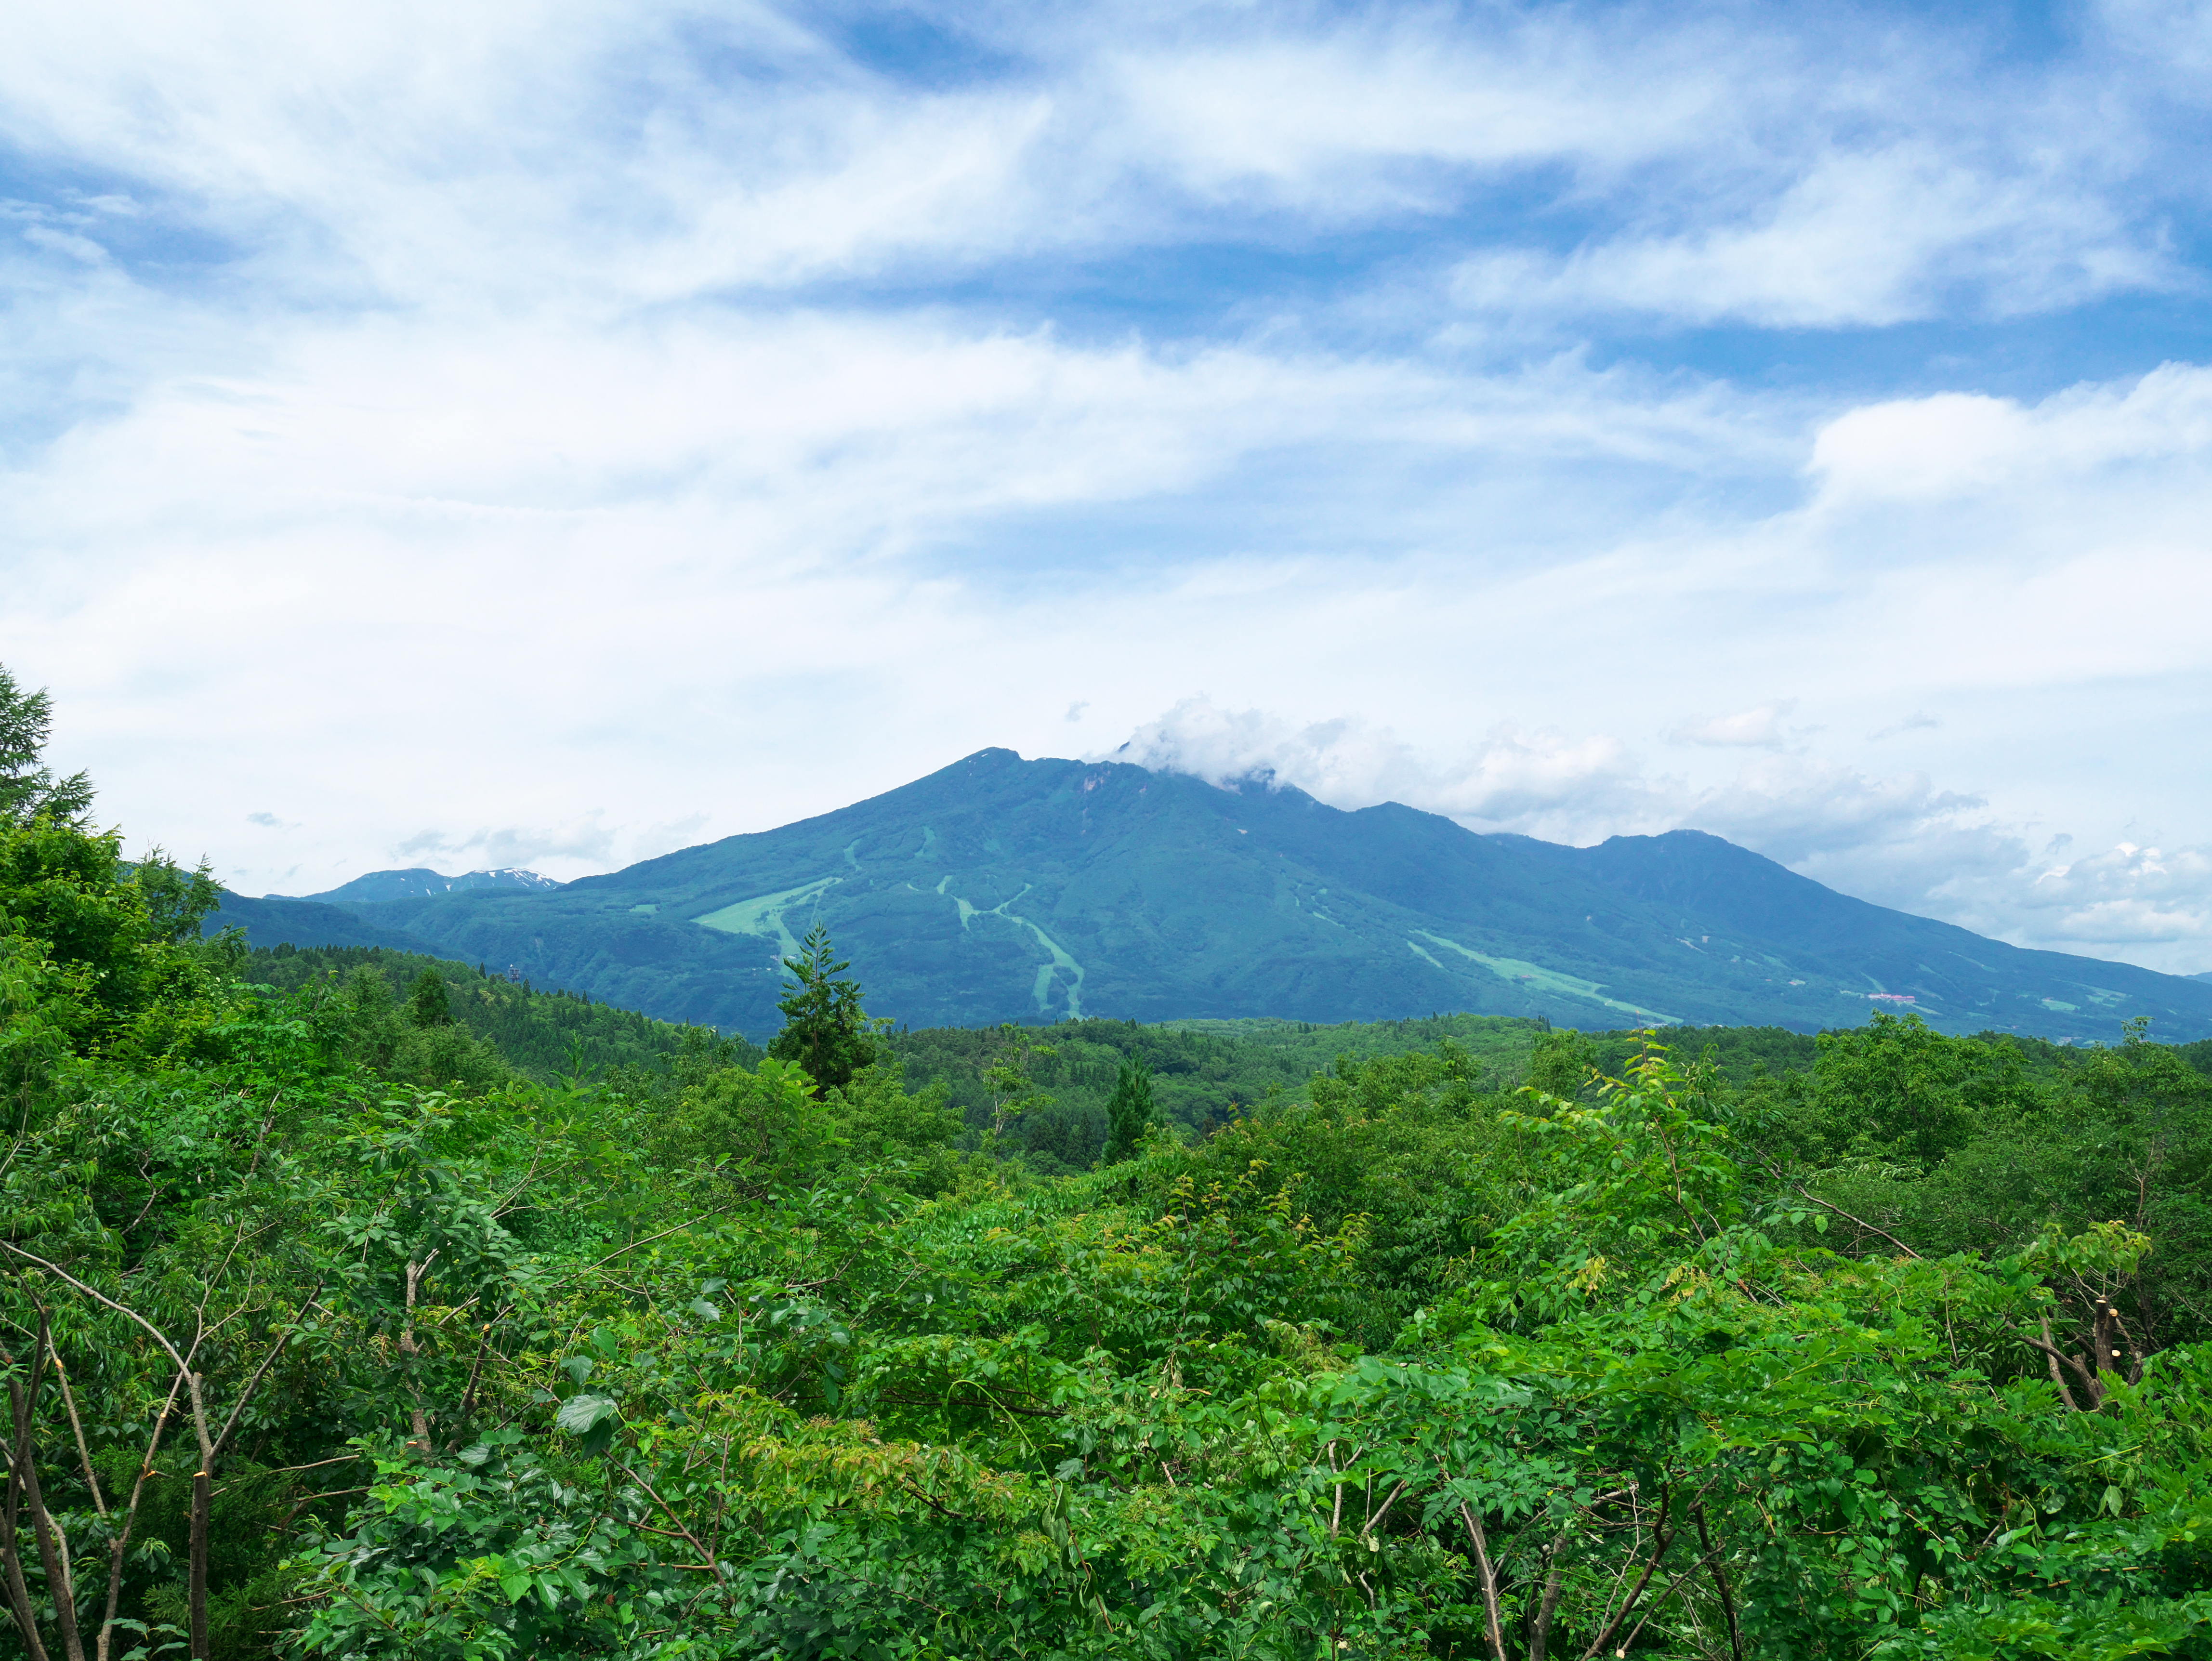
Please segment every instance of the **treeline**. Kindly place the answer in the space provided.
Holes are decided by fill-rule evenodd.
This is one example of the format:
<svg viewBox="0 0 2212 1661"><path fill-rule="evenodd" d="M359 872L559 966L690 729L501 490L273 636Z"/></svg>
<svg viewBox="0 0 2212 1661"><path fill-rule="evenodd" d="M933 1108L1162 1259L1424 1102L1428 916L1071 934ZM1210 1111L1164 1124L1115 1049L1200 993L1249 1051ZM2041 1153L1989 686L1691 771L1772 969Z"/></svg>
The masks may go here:
<svg viewBox="0 0 2212 1661"><path fill-rule="evenodd" d="M1010 1063L1021 1068L1029 1086L1021 1108L1002 1133L1001 1148L1041 1175L1063 1175L1091 1168L1108 1143L1109 1104L1125 1062L1146 1068L1160 1121L1200 1136L1261 1106L1307 1097L1311 1080L1345 1059L1411 1054L1450 1038L1477 1059L1495 1086L1516 1083L1537 1033L1534 1023L1516 1018L1455 1015L1407 1020L1327 1025L1285 1020L1205 1020L1152 1025L1097 1019L1041 1026L925 1029L890 1032L884 1041L915 1084L942 1086L978 1145L1006 1092L991 1076Z"/></svg>
<svg viewBox="0 0 2212 1661"><path fill-rule="evenodd" d="M1528 1031L1493 1057L1457 1036L1337 1061L1197 1130L1163 1111L1166 1083L1231 1035L996 1032L970 1056L984 1121L967 1124L943 1080L921 1086L823 938L810 940L764 1056L688 1037L653 1061L535 1080L457 1014L466 978L326 963L288 988L197 926L214 885L161 859L133 866L8 744L9 686L0 688L0 1597L17 1652L41 1658L1199 1658L1972 1661L2212 1657L2212 1341L2203 1282L2212 1080L2137 1029L2081 1054L1938 1036L1905 1019L1818 1037L1808 1067L1763 1054ZM1042 1175L1015 1136L1054 1090L1096 1089L1109 1055L1114 1157L1069 1175ZM425 1081L437 1058L410 1034L491 1055L496 1075Z"/></svg>

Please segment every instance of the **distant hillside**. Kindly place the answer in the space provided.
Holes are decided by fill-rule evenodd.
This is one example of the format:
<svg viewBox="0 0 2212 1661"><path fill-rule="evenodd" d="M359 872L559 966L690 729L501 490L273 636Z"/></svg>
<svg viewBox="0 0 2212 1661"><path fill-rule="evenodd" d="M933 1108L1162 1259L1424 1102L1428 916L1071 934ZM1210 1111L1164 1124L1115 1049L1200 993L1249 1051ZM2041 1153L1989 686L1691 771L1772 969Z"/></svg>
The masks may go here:
<svg viewBox="0 0 2212 1661"><path fill-rule="evenodd" d="M1470 1075L1484 1092L1510 1092L1524 1081L1544 1030L1541 1021L1462 1014L1328 1025L1273 1019L1203 1019L1151 1025L1095 1019L1038 1028L931 1029L897 1032L890 1040L912 1088L941 1084L973 1130L989 1123L991 1093L985 1070L1033 1045L1025 1069L1047 1101L1009 1126L1004 1143L1046 1175L1087 1168L1104 1147L1107 1106L1122 1056L1142 1060L1150 1070L1155 1101L1164 1120L1202 1135L1236 1118L1310 1099L1317 1076L1345 1077L1374 1062L1455 1046L1473 1064ZM1710 1059L1729 1087L1742 1089L1758 1080L1811 1079L1819 1071L1820 1041L1780 1027L1671 1028L1663 1039L1681 1060ZM1607 1077L1620 1077L1646 1045L1643 1034L1626 1030L1588 1033L1564 1050L1571 1068L1586 1062ZM2026 1075L2044 1087L2060 1088L2081 1064L2082 1050L2015 1035L2007 1040ZM2198 1072L2212 1074L2212 1041L2178 1050Z"/></svg>
<svg viewBox="0 0 2212 1661"><path fill-rule="evenodd" d="M437 974L448 986L447 1010L453 1020L490 1043L510 1067L543 1083L562 1074L599 1077L623 1069L665 1071L672 1059L690 1051L713 1047L724 1059L752 1065L760 1059L758 1048L740 1040L721 1044L715 1034L672 1024L555 989L543 989L489 974L480 966L410 952L365 946L301 950L283 945L258 951L239 970L242 979L288 993L325 983L335 987L364 969L381 975L397 996L404 1000L425 970Z"/></svg>
<svg viewBox="0 0 2212 1661"><path fill-rule="evenodd" d="M1456 1015L1366 1023L1319 1024L1274 1019L1189 1021L1153 1025L1093 1018L1042 1027L931 1028L899 1031L890 1039L911 1089L941 1084L972 1129L989 1120L987 1069L1032 1044L1025 1072L1048 1100L1013 1124L1006 1141L1046 1173L1088 1168L1104 1146L1107 1107L1123 1056L1142 1061L1150 1070L1154 1099L1164 1121L1203 1133L1272 1100L1307 1099L1312 1079L1345 1057L1358 1062L1433 1050L1448 1039L1474 1058L1491 1089L1517 1086L1538 1031L1536 1022L1506 1018Z"/></svg>
<svg viewBox="0 0 2212 1661"><path fill-rule="evenodd" d="M1840 895L1722 839L1687 830L1578 849L1468 830L1449 820L1391 803L1350 813L1257 781L1232 789L1124 764L1037 760L990 749L872 800L772 831L728 838L545 892L488 889L327 908L501 971L559 983L653 1014L763 1036L775 1030L781 959L818 919L852 959L876 1012L927 1027L1104 1017L1144 1020L1268 1016L1316 1022L1395 1018L1444 1010L1545 1019L1585 1029L1683 1022L1809 1030L1860 1024L1874 1010L1913 1011L1947 1031L1991 1029L2069 1039L2112 1040L2127 1017L2147 1015L2168 1041L2212 1037L2212 984L2113 963L2018 948ZM316 918L248 924L258 943L274 928L328 927Z"/></svg>
<svg viewBox="0 0 2212 1661"><path fill-rule="evenodd" d="M242 929L251 945L263 949L285 944L298 947L343 946L444 955L430 942L365 914L359 907L277 897L246 897L223 891L219 910L204 921L203 934L211 935L227 928Z"/></svg>
<svg viewBox="0 0 2212 1661"><path fill-rule="evenodd" d="M299 897L314 903L356 904L492 889L546 891L562 887L560 883L535 873L516 868L477 871L451 878L425 867L368 873L332 890Z"/></svg>

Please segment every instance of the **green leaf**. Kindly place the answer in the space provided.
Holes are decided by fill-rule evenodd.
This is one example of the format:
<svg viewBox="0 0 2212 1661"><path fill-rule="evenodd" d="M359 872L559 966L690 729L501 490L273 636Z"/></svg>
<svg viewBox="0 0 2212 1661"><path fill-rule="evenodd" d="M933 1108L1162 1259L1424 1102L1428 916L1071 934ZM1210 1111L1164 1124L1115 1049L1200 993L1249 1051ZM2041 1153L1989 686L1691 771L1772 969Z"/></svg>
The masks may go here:
<svg viewBox="0 0 2212 1661"><path fill-rule="evenodd" d="M563 1403L556 1416L556 1428L582 1437L618 1415L617 1405L612 1398L592 1394L578 1394Z"/></svg>

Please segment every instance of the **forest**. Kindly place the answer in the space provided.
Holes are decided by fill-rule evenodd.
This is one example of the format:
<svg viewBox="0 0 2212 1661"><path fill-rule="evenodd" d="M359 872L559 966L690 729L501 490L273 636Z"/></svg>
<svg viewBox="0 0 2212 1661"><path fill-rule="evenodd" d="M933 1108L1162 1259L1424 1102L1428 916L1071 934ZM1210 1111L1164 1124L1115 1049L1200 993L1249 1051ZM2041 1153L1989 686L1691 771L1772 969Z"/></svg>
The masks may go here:
<svg viewBox="0 0 2212 1661"><path fill-rule="evenodd" d="M13 691L18 733L0 748L0 1374L7 1384L0 1644L29 1657L1202 1658L2091 1658L2212 1656L2212 1086L2201 1056L2120 1025L2101 1047L1943 1036L1905 1016L1808 1037L1768 1030L1594 1035L1443 1017L1348 1032L1285 1023L888 1031L823 934L789 964L781 1029L765 1050L403 953L259 952L198 932L213 882L92 822L88 788L38 766L40 707Z"/></svg>

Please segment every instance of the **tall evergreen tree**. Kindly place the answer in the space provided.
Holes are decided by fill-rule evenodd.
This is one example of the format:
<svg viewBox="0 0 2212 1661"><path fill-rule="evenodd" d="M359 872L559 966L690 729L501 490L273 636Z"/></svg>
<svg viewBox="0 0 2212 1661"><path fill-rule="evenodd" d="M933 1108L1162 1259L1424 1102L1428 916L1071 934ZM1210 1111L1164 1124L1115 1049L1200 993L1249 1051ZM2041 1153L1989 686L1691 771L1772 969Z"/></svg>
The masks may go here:
<svg viewBox="0 0 2212 1661"><path fill-rule="evenodd" d="M1102 1159L1110 1165L1133 1157L1146 1129L1156 1121L1149 1069L1141 1059L1127 1056L1120 1062L1115 1091L1108 1104L1108 1139Z"/></svg>
<svg viewBox="0 0 2212 1661"><path fill-rule="evenodd" d="M94 790L84 771L58 781L41 760L52 722L48 691L25 692L4 666L0 666L0 824L21 824L43 816L70 827L81 826L90 807Z"/></svg>
<svg viewBox="0 0 2212 1661"><path fill-rule="evenodd" d="M415 980L409 999L410 1018L417 1027L426 1028L453 1024L450 990L446 979L435 969L425 968Z"/></svg>
<svg viewBox="0 0 2212 1661"><path fill-rule="evenodd" d="M807 936L799 957L784 959L784 967L797 981L777 1006L786 1023L767 1049L769 1056L800 1065L813 1080L817 1092L849 1084L854 1075L876 1061L878 1051L877 1026L862 1010L858 981L844 975L850 963L836 960L826 929L817 923Z"/></svg>

